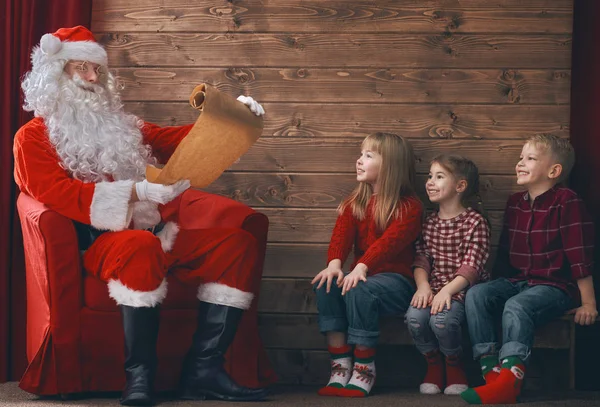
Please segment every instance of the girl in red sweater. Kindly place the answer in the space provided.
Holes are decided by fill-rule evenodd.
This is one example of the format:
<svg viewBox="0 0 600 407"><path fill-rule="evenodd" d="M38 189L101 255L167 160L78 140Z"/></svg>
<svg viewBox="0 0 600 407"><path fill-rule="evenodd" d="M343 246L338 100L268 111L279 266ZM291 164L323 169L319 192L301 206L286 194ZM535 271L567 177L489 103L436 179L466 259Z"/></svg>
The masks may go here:
<svg viewBox="0 0 600 407"><path fill-rule="evenodd" d="M317 392L321 395L353 397L364 397L369 394L375 381L374 355L379 333L379 317L385 315L400 315L405 313L415 292L413 276L411 268L414 258L413 243L421 231L422 206L414 191L415 159L411 145L400 136L388 133L375 133L367 137L362 143L361 154L356 163L358 185L351 195L342 202L338 209L339 215L334 228L328 252L328 265L312 281L317 297L320 331L326 335L331 359L331 375L329 383ZM352 250L355 256L348 274L344 274L342 266ZM350 345L355 345L353 353Z"/></svg>

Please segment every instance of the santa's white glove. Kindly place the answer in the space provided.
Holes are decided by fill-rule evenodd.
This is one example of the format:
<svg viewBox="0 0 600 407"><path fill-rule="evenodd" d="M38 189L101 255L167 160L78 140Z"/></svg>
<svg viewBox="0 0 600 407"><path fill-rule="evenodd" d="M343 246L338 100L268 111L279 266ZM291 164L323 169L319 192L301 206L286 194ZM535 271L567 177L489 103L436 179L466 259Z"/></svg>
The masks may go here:
<svg viewBox="0 0 600 407"><path fill-rule="evenodd" d="M265 111L263 107L251 97L242 95L237 98L237 100L243 103L250 108L251 111L257 116L261 116L265 114Z"/></svg>
<svg viewBox="0 0 600 407"><path fill-rule="evenodd" d="M165 185L153 183L149 183L146 179L135 184L137 196L140 201L148 201L160 204L165 204L174 199L190 187L190 180L182 180L170 185Z"/></svg>

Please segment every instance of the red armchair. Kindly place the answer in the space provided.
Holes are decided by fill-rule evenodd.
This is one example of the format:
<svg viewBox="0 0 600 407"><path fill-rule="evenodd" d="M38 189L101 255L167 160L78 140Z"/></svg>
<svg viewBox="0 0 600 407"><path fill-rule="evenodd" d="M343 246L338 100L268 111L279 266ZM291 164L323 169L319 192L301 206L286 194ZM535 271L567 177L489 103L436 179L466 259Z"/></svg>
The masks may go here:
<svg viewBox="0 0 600 407"><path fill-rule="evenodd" d="M109 298L106 284L85 274L81 268L81 258L73 223L25 194L20 194L17 203L23 234L26 265L27 295L27 354L29 365L19 384L22 389L40 395L47 395L99 391L120 391L126 383L123 368L124 355L121 317L115 302ZM161 307L161 320L157 352L159 361L155 386L157 391L176 389L183 359L191 343L192 334L196 327L197 289L183 285L171 277L167 296ZM180 228L239 227L253 234L259 243L257 275L262 275L268 227L267 217L238 202L219 196L189 189L182 195L178 221ZM275 376L259 338L257 327L257 305L260 280L253 289L256 295L251 308L245 312L235 339L226 356L226 369L238 383L250 387L264 386L275 382Z"/></svg>

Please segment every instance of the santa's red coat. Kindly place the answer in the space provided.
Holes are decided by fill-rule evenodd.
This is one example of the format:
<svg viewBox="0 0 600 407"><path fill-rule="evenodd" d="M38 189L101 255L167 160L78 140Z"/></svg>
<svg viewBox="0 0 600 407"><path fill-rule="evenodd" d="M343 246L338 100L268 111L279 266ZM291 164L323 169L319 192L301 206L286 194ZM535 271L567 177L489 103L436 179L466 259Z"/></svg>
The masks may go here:
<svg viewBox="0 0 600 407"><path fill-rule="evenodd" d="M60 164L60 159L47 134L47 129L42 119L36 118L25 125L16 133L14 143L15 179L21 191L41 202L63 216L108 232L103 234L84 254L84 269L109 284L111 295L118 303L129 305L147 306L148 297L131 299L131 293L151 294L150 301L160 302L166 293L165 284L161 284L169 267L193 264L187 271L175 277L186 283L199 285L198 299L248 309L253 296L251 287L257 287L257 276L253 276L254 251L252 237L242 230L184 230L177 239L177 227L170 222L158 238L143 229L152 226L158 220L169 221L174 209L142 202L131 205L129 201L134 182L128 180L111 182L85 183L72 177ZM165 163L193 125L163 128L146 122L142 128L143 143L151 146L153 154L160 163ZM252 332L237 333L252 336L257 335L255 325ZM247 350L259 352L263 349ZM175 267L180 271L187 268Z"/></svg>

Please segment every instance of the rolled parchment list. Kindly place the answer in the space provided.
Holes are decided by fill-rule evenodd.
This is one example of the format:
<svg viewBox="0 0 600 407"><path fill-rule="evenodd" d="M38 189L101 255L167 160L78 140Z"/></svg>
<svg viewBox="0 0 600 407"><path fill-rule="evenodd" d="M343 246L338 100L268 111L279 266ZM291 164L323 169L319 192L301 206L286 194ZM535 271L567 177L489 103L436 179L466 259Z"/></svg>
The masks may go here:
<svg viewBox="0 0 600 407"><path fill-rule="evenodd" d="M249 149L262 134L263 126L263 119L253 114L247 106L228 95L207 84L201 84L194 89L190 97L190 105L202 112L188 134L181 142L169 160L162 169L147 165L146 170L146 177L149 182L168 185L183 179L189 179L193 187L200 188L208 186Z"/></svg>

